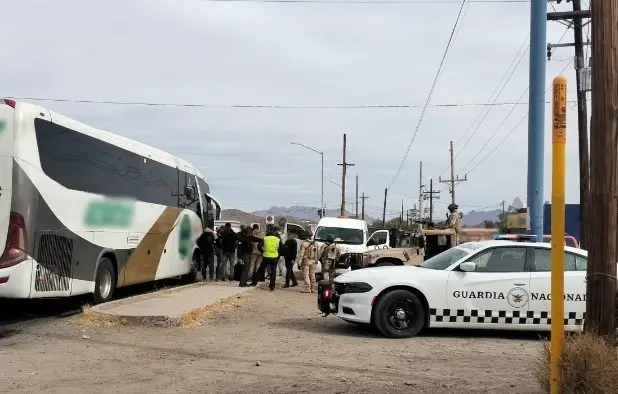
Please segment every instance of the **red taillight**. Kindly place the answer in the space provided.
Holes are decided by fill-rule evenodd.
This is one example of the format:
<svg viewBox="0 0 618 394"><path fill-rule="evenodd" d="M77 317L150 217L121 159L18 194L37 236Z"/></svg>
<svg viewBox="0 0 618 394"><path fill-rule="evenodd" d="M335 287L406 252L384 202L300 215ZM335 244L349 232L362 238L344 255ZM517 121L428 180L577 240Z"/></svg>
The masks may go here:
<svg viewBox="0 0 618 394"><path fill-rule="evenodd" d="M26 251L27 247L27 235L24 217L16 213L12 212L10 215L10 220L8 229L6 245L3 253L0 259L0 268L5 268L13 266L22 262L28 258Z"/></svg>
<svg viewBox="0 0 618 394"><path fill-rule="evenodd" d="M330 289L325 289L323 292L323 298L325 299L329 299L331 294L331 293Z"/></svg>
<svg viewBox="0 0 618 394"><path fill-rule="evenodd" d="M17 103L13 100L8 99L4 99L4 103L9 106L13 108L15 108L16 104Z"/></svg>

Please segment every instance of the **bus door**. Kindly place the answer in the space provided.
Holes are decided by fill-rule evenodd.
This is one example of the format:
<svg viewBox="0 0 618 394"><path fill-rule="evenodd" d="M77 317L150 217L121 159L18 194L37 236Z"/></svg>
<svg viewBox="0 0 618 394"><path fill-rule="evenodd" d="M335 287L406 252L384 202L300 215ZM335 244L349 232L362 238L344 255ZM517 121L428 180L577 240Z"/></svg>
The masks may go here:
<svg viewBox="0 0 618 394"><path fill-rule="evenodd" d="M0 101L0 255L3 254L6 244L10 218L12 190L12 174L14 147L14 134L13 130L14 118L14 104L10 105L11 101Z"/></svg>
<svg viewBox="0 0 618 394"><path fill-rule="evenodd" d="M202 216L199 192L198 183L194 168L182 164L178 164L179 176L179 191L178 191L180 202L179 206L182 210L179 215L174 229L170 235L169 240L171 249L170 262L171 276L182 275L190 271L193 261L193 253L196 247L196 241L203 231L201 215Z"/></svg>

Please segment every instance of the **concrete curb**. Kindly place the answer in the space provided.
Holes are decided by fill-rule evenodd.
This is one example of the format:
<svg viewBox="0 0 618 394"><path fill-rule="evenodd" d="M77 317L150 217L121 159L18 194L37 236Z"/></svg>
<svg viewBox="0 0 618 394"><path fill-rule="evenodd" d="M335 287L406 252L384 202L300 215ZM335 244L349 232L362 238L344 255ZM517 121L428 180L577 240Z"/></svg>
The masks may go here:
<svg viewBox="0 0 618 394"><path fill-rule="evenodd" d="M153 296L158 296L180 291L191 288L205 286L209 285L209 282L198 282L191 284L160 290L134 296L128 297L122 299L110 301L105 303L92 306L90 310L97 312L107 314L106 310L114 307L119 306L130 304L149 298ZM116 316L114 315L110 314L112 316Z"/></svg>
<svg viewBox="0 0 618 394"><path fill-rule="evenodd" d="M159 327L168 328L180 326L183 318L189 314L219 303L225 302L229 300L237 298L242 294L246 294L252 292L256 287L248 289L243 291L218 300L214 302L205 304L199 307L188 310L179 316L153 315L155 316L142 316L122 315L108 312L108 310L118 306L122 306L131 304L155 297L159 297L193 288L206 286L215 287L218 285L206 282L199 282L191 284L135 296L109 302L91 307L91 313L102 315L121 322L122 325Z"/></svg>

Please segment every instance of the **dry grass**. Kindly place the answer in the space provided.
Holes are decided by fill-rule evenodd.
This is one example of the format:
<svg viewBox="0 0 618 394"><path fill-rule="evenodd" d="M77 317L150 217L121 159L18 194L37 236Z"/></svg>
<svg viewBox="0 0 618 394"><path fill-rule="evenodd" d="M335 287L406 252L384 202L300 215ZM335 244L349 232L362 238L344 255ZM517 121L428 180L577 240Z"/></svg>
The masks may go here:
<svg viewBox="0 0 618 394"><path fill-rule="evenodd" d="M179 326L186 327L192 327L202 322L207 319L213 318L215 315L233 308L240 308L250 297L251 290L219 301L215 303L189 312L180 317L179 322Z"/></svg>
<svg viewBox="0 0 618 394"><path fill-rule="evenodd" d="M563 375L561 392L565 394L586 394L591 393L618 394L618 352L616 348L609 345L603 340L598 337L588 333L577 333L566 337L564 347L564 356L562 361ZM550 393L550 342L545 342L535 366L535 378L546 392Z"/></svg>
<svg viewBox="0 0 618 394"><path fill-rule="evenodd" d="M127 325L127 321L123 318L102 313L98 312L92 310L90 305L84 305L82 308L82 314L72 320L75 324L88 326L95 327L106 327L120 325Z"/></svg>

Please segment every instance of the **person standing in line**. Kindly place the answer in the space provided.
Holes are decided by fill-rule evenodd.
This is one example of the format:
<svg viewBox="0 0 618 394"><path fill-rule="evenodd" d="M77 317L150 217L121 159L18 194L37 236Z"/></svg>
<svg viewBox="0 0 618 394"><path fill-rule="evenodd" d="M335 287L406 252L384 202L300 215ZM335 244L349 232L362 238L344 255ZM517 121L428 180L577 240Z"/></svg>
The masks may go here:
<svg viewBox="0 0 618 394"><path fill-rule="evenodd" d="M257 280L264 272L268 268L270 273L269 290L274 292L275 286L277 265L279 258L279 251L281 244L280 239L275 233L274 229L269 229L261 244L258 245L263 255L263 259L258 271L253 275L252 285L257 285Z"/></svg>
<svg viewBox="0 0 618 394"><path fill-rule="evenodd" d="M209 228L205 228L200 236L196 242L201 253L202 257L201 271L203 280L206 280L207 276L207 270L210 277L210 281L214 279L214 269L215 265L214 261L214 257L215 250L214 246L215 242L215 235L213 230Z"/></svg>
<svg viewBox="0 0 618 394"><path fill-rule="evenodd" d="M240 230L237 234L238 238L237 240L238 244L237 249L237 261L242 261L240 262L244 263L244 255L240 246L240 244L242 241L242 237L246 234L245 231L245 227L244 225L240 225Z"/></svg>
<svg viewBox="0 0 618 394"><path fill-rule="evenodd" d="M318 251L318 247L314 240L305 240L302 244L299 252L297 256L297 260L298 268L302 270L305 285L301 293L315 293L316 281L315 268L317 263Z"/></svg>
<svg viewBox="0 0 618 394"><path fill-rule="evenodd" d="M223 262L222 253L222 239L221 234L223 230L223 226L220 227L215 230L215 239L214 248L216 260L216 270L215 272L216 280L222 280L222 260Z"/></svg>
<svg viewBox="0 0 618 394"><path fill-rule="evenodd" d="M253 248L251 258L251 263L250 265L251 269L249 274L251 278L257 271L261 264L263 256L258 246L262 243L262 235L258 224L254 224L252 231L252 240Z"/></svg>
<svg viewBox="0 0 618 394"><path fill-rule="evenodd" d="M296 240L291 236L289 234L284 244L285 249L283 257L284 259L286 271L285 274L285 283L284 288L290 288L290 282L292 282L292 287L298 286L298 282L295 276L293 271L295 262L297 255L297 245Z"/></svg>
<svg viewBox="0 0 618 394"><path fill-rule="evenodd" d="M252 256L253 248L252 229L248 227L244 229L239 247L243 254L243 269L239 285L241 287L246 287L249 277L253 275L254 269L252 265Z"/></svg>
<svg viewBox="0 0 618 394"><path fill-rule="evenodd" d="M222 250L223 256L221 278L223 280L228 279L231 281L233 280L234 268L236 257L236 252L237 236L231 226L229 222L225 224L225 227L221 234L222 242Z"/></svg>
<svg viewBox="0 0 618 394"><path fill-rule="evenodd" d="M327 237L326 242L322 247L319 256L320 256L319 260L321 261L324 280L329 281L334 280L334 275L336 268L336 264L340 256L340 252L338 247L335 242L335 238L333 234L329 234Z"/></svg>

